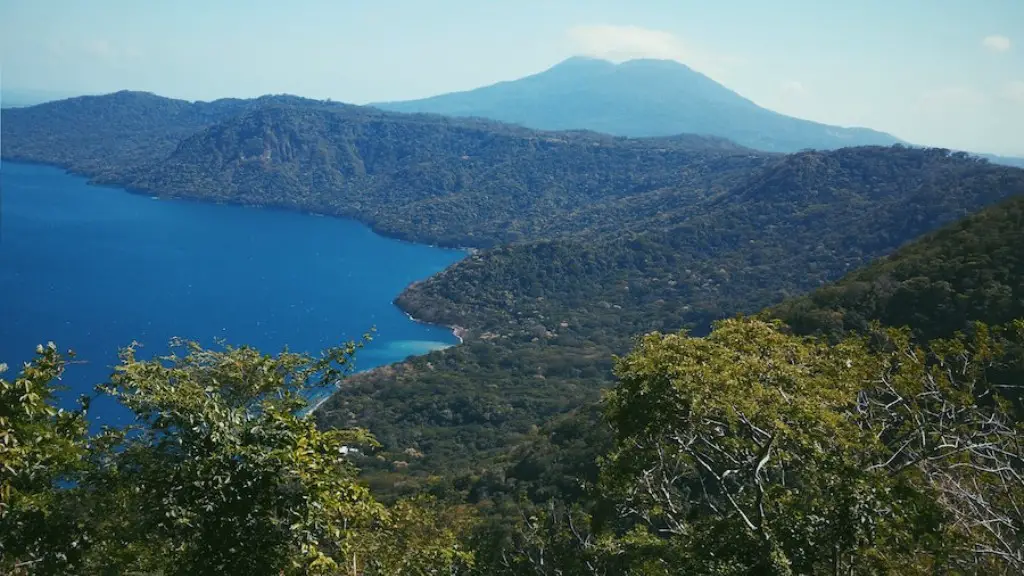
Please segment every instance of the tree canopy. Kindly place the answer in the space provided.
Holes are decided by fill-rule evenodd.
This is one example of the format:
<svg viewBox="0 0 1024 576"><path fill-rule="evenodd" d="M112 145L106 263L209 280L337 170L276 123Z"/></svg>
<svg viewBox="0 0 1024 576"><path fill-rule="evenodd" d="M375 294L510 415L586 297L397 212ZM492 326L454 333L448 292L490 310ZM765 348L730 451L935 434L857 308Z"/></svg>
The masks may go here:
<svg viewBox="0 0 1024 576"><path fill-rule="evenodd" d="M206 350L191 342L179 341L163 358L139 359L133 346L125 349L110 382L99 386L98 393L114 397L136 414L136 425L88 436L84 424L88 403L74 414L53 409L53 380L59 376L65 362L54 345L40 348L38 357L12 382L2 381L3 403L2 499L0 505L0 568L4 573L79 574L334 574L351 570L364 574L422 574L467 568L471 558L454 538L469 518L455 510L441 510L424 498L384 506L357 479L357 470L347 456L350 448L371 448L375 440L363 430L320 430L302 412L306 404L301 393L311 387L335 386L349 364L357 344L331 349L318 358L286 352L270 356L247 347Z"/></svg>

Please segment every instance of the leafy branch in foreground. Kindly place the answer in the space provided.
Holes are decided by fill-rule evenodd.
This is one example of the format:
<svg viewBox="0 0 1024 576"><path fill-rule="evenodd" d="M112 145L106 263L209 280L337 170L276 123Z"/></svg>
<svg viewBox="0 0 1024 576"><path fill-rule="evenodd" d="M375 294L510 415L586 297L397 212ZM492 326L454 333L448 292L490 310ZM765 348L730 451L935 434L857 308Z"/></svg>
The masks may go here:
<svg viewBox="0 0 1024 576"><path fill-rule="evenodd" d="M700 573L731 573L731 565L772 573L929 573L943 567L995 573L1018 573L1024 566L1023 482L1024 456L1017 425L986 376L1003 355L1003 341L1021 338L1020 326L998 331L979 326L972 338L960 336L924 347L913 345L906 330L877 329L872 338L850 338L832 347L820 341L782 334L776 325L747 320L721 322L708 338L653 334L645 337L636 350L618 363L621 384L607 396L607 414L616 432L616 445L604 472L605 488L618 497L620 513L673 543L688 566Z"/></svg>
<svg viewBox="0 0 1024 576"><path fill-rule="evenodd" d="M0 572L6 573L18 569L44 569L59 570L69 562L74 548L52 554L53 541L66 539L75 526L64 521L60 512L67 499L65 494L53 489L55 485L74 481L85 464L87 447L86 402L82 403L80 411L65 411L55 407L58 387L53 384L64 374L66 362L53 343L37 347L35 361L26 364L13 380L0 379ZM0 375L7 371L7 364L0 364Z"/></svg>
<svg viewBox="0 0 1024 576"><path fill-rule="evenodd" d="M110 382L97 388L135 412L137 424L123 431L108 430L94 439L85 439L84 419L77 415L65 425L66 416L51 410L52 384L64 364L54 347L45 349L14 384L3 383L6 404L18 408L2 422L16 433L51 430L52 446L28 445L19 452L4 451L4 466L22 475L3 480L12 486L14 512L9 513L5 496L0 565L5 572L28 569L35 573L260 574L333 574L351 569L361 574L431 573L438 570L455 571L470 564L470 557L456 542L456 531L472 518L455 510L441 511L425 500L401 502L390 508L378 502L359 481L346 447L377 444L364 429L319 431L312 419L302 416L304 390L336 384L349 368L359 343L330 349L318 358L286 352L273 356L247 347L206 350L194 342L173 341L170 355L140 360L133 345L125 349ZM36 532L19 532L18 518L32 511L30 497L44 503L51 500L63 503L59 514L35 513ZM80 463L71 485L58 483L58 472ZM31 477L32 465L47 473Z"/></svg>

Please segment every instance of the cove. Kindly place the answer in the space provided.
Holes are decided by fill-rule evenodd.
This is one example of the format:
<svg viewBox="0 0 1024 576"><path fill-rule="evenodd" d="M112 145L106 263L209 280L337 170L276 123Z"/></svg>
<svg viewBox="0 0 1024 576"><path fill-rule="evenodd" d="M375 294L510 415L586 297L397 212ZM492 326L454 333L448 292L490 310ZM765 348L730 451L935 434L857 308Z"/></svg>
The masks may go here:
<svg viewBox="0 0 1024 576"><path fill-rule="evenodd" d="M63 377L62 405L70 407L80 394L87 394L110 374L120 348L138 340L143 356L164 354L171 337L189 338L211 347L218 338L234 345L250 344L267 353L283 350L316 353L326 347L357 338L375 326L375 340L357 354L356 369L364 370L458 343L449 329L415 322L391 303L408 284L432 275L466 256L462 251L412 244L379 236L358 222L286 211L149 198L119 189L87 185L87 180L54 167L4 162L0 171L0 361L10 365L4 379L12 379L23 362L31 359L36 345L53 340L61 350L74 349L76 358ZM112 402L93 406L89 417L93 424L124 424L128 412Z"/></svg>

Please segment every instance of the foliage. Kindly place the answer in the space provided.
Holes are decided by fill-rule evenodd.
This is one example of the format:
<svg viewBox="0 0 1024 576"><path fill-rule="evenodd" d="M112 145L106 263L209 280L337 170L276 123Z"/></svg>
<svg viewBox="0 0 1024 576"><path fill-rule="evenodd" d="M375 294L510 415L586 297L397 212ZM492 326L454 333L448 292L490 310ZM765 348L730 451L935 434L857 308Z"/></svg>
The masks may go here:
<svg viewBox="0 0 1024 576"><path fill-rule="evenodd" d="M530 242L483 251L406 290L396 302L419 319L468 328L467 344L357 377L323 406L319 417L324 425L367 426L383 441L389 460L407 462L417 485L439 471L462 467L524 441L533 429L557 414L597 400L599 390L612 384L610 355L628 352L636 336L655 330L670 332L684 328L703 335L714 320L759 309L833 280L963 213L1024 192L1024 172L993 166L941 150L862 148L788 156L728 193L675 210L668 207L644 226L649 230ZM1024 286L1024 277L1013 267L1020 224L1007 203L992 210L1007 213L1000 236L987 243L965 243L964 261L977 262L978 275L993 274L1003 286ZM1009 317L976 317L971 310L962 320L1008 321ZM380 487L387 481L409 483L408 473L400 478L382 476ZM927 314L927 302L902 308ZM401 454L410 448L425 456L411 460ZM990 254L1005 254L1006 267L1001 266Z"/></svg>
<svg viewBox="0 0 1024 576"><path fill-rule="evenodd" d="M52 383L64 364L52 345L11 384L4 382L6 435L1 567L14 573L281 574L617 574L976 573L1011 574L1024 569L1024 445L999 383L987 379L996 363L1018 361L1006 352L1024 342L1024 319L1000 328L977 324L971 334L915 345L908 330L873 328L870 334L835 342L785 333L780 324L741 318L719 322L707 338L651 333L616 365L620 383L606 394L601 418L593 409L560 419L519 449L503 478L489 485L505 501L523 496L519 520L509 524L508 510L479 523L473 511L421 495L385 506L360 484L346 447L373 448L375 440L359 429L320 431L303 413L302 391L338 383L358 345L330 349L318 358L284 352L273 357L247 347L205 351L193 342L175 341L168 356L140 360L130 345L102 393L116 397L136 414L138 427L86 437L83 417L52 411Z"/></svg>
<svg viewBox="0 0 1024 576"><path fill-rule="evenodd" d="M1022 322L1004 335L979 328L974 339L960 337L921 348L910 343L907 331L881 330L871 339L848 339L834 346L781 333L778 328L758 321L732 320L720 323L708 338L650 334L617 368L622 382L608 395L607 408L617 443L605 472L606 487L619 498L619 511L671 540L699 573L717 573L722 563L764 573L929 573L941 567L1006 574L1023 568L1024 525L1019 514L1024 485L1020 472L1024 456L1016 425L985 382L986 367L1000 358L1001 339L1024 337Z"/></svg>
<svg viewBox="0 0 1024 576"><path fill-rule="evenodd" d="M460 120L389 113L373 109L287 97L269 97L192 104L138 93L117 93L3 111L3 158L52 163L87 174L103 182L165 196L285 208L356 218L378 231L397 238L442 245L479 247L623 224L615 217L622 202L669 190L677 201L720 191L770 158L719 140L687 135L653 140L633 140L590 133L546 133L475 119Z"/></svg>
<svg viewBox="0 0 1024 576"><path fill-rule="evenodd" d="M62 375L66 363L53 343L37 347L35 360L24 366L19 374L11 381L0 378L0 536L0 572L6 573L22 568L32 567L59 572L70 560L74 551L63 552L52 548L53 541L64 539L73 526L68 526L61 512L66 500L57 486L74 480L83 467L87 452L85 404L80 411L68 412L54 408L57 389L51 384ZM0 375L7 370L7 366L0 363Z"/></svg>
<svg viewBox="0 0 1024 576"><path fill-rule="evenodd" d="M753 320L724 321L708 338L650 335L618 367L621 384L608 396L606 421L593 408L602 388L613 386L612 355L627 352L640 334L688 329L700 337L715 319L756 310L832 280L964 214L1024 192L1024 173L942 150L860 148L772 157L696 136L640 141L582 133L541 133L479 120L448 120L282 98L189 105L125 94L4 112L3 157L52 162L154 193L294 208L356 217L395 237L491 248L404 292L397 303L421 319L467 328L467 344L352 377L316 415L320 429L298 415L302 387L336 381L353 349L336 349L320 359L237 348L209 352L182 341L169 357L143 361L129 348L104 393L134 409L144 427L86 438L80 417L45 410L61 361L53 350L3 389L5 448L2 567L25 562L38 571L198 573L224 571L411 573L657 573L978 572L1020 571L1020 445L1003 396L1020 372L1020 339L1011 330L972 325L976 319L999 324L1019 316L1019 203L1012 201L907 249L863 276L870 289L834 288L828 299L781 307L801 332L825 333L829 340L806 339ZM500 529L446 503L463 499L503 519L522 509L517 529ZM341 455L342 445L373 442L364 427L383 443L378 453ZM76 133L76 118L96 111L96 136ZM872 320L912 326L910 332L873 327ZM430 492L443 503L399 498ZM357 477L356 465L368 469L369 491Z"/></svg>
<svg viewBox="0 0 1024 576"><path fill-rule="evenodd" d="M466 569L473 560L456 539L472 517L458 510L442 510L423 499L384 506L359 481L346 447L372 447L376 442L363 430L318 430L311 419L300 416L305 406L302 393L311 387L335 386L348 367L358 344L329 349L319 359L286 351L273 357L247 347L206 350L191 342L174 341L169 356L138 359L134 345L125 349L110 382L99 387L100 393L114 397L135 413L137 425L115 434L112 430L86 441L83 419L53 412L51 380L59 375L63 362L52 346L11 385L4 383L4 393L19 410L3 418L12 451L5 449L5 495L0 567L31 566L32 573L269 574L333 574L352 568L362 574L428 574ZM71 484L58 485L56 479L73 463L78 465ZM60 513L46 508L52 500L61 503ZM27 432L39 435L34 443L23 441ZM26 531L25 516L35 523ZM119 441L111 451L110 439Z"/></svg>
<svg viewBox="0 0 1024 576"><path fill-rule="evenodd" d="M104 182L113 183L129 169L157 161L172 153L181 140L216 123L253 109L277 103L309 104L315 102L295 97L267 96L251 100L224 99L213 102L192 102L161 97L150 93L125 90L101 96L83 96L16 109L5 109L1 112L3 136L2 151L4 159L57 165Z"/></svg>
<svg viewBox="0 0 1024 576"><path fill-rule="evenodd" d="M1024 254L1019 248L1024 245L1024 197L1014 197L913 242L894 253L848 275L836 283L783 303L764 312L765 316L777 316L801 334L815 333L837 338L850 331L865 331L873 320L889 326L910 326L917 337L924 339L949 336L976 321L999 324L1024 316Z"/></svg>
<svg viewBox="0 0 1024 576"><path fill-rule="evenodd" d="M787 334L780 325L743 319L721 322L707 338L651 334L617 365L621 380L603 404L615 438L601 462L601 478L572 503L520 504L518 510L482 524L473 537L477 568L488 574L811 574L851 574L1018 573L1021 568L1024 445L1019 440L1020 430L988 377L992 365L1008 361L1006 343L1024 341L1024 321L998 328L975 325L972 335L914 345L907 330L874 328L872 334L835 343ZM554 453L555 458L589 461L572 446Z"/></svg>

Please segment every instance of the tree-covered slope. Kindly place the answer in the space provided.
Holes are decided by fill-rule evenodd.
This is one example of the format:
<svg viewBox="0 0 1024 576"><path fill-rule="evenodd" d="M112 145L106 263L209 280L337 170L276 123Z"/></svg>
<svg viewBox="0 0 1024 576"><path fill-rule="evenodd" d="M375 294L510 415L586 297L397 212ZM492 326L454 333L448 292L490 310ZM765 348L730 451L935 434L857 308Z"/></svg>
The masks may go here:
<svg viewBox="0 0 1024 576"><path fill-rule="evenodd" d="M402 112L422 112L464 117L481 117L547 130L584 129L624 136L661 136L684 133L705 134L723 137L755 149L789 152L807 148L828 149L851 146L895 144L900 141L889 134L861 128L842 128L790 117L762 108L709 78L675 61L635 60L616 65L608 61L575 57L535 75L459 93L446 94L420 100L375 104L381 108Z"/></svg>
<svg viewBox="0 0 1024 576"><path fill-rule="evenodd" d="M825 152L808 152L782 157L723 194L708 196L680 210L666 211L646 222L645 230L584 240L566 239L519 244L482 252L407 290L398 302L419 317L505 334L535 335L539 323L544 330L595 338L602 333L624 335L670 326L706 329L710 320L739 312L752 312L781 299L824 284L944 224L1010 196L1024 194L1024 171L996 166L949 151L867 147ZM599 319L611 317L616 325L602 327ZM568 329L557 330L561 322L568 322Z"/></svg>
<svg viewBox="0 0 1024 576"><path fill-rule="evenodd" d="M764 162L766 158L714 139L683 137L653 141L623 139L588 133L543 133L482 121L450 120L436 117L394 114L353 107L272 106L235 117L184 140L170 156L156 167L129 174L130 186L169 195L241 203L287 207L358 218L386 234L405 239L451 245L484 246L580 231L593 225L586 216L606 203L672 186L698 196L739 178L739 174ZM630 217L626 213L615 224L624 224Z"/></svg>
<svg viewBox="0 0 1024 576"><path fill-rule="evenodd" d="M144 92L123 91L100 96L83 96L21 108L4 109L0 115L2 156L6 159L53 164L103 180L115 181L130 167L158 161L170 154L181 140L201 129L250 109L283 102L313 102L291 97L269 96L252 100L226 99L210 102L192 102L167 98Z"/></svg>
<svg viewBox="0 0 1024 576"><path fill-rule="evenodd" d="M610 355L626 352L636 336L655 330L671 332L685 327L704 334L714 319L757 310L831 281L941 225L1010 196L1024 195L1024 171L996 166L947 151L873 147L792 155L780 160L728 191L650 221L649 231L524 243L486 250L409 289L399 297L398 304L419 318L469 328L467 344L357 377L322 407L320 417L326 425L368 425L398 457L407 449L427 455L409 462L410 469L427 471L473 460L519 441L550 416L595 399L600 389L611 382Z"/></svg>
<svg viewBox="0 0 1024 576"><path fill-rule="evenodd" d="M67 361L54 343L38 347L36 357L13 378L0 380L0 570L5 574L429 574L470 575L577 574L858 574L1020 574L1024 568L1024 486L1017 471L1024 460L1019 424L1004 402L993 401L988 369L1007 360L1005 345L1024 342L1024 319L943 342L915 343L905 331L890 329L836 343L788 334L773 325L752 319L729 319L704 338L655 333L645 336L629 355L616 361L617 383L599 407L559 420L515 455L509 468L452 480L452 487L468 487L470 507L453 501L438 502L420 489L412 498L385 502L357 476L361 464L374 460L375 439L363 429L321 430L305 415L302 391L340 383L359 344L352 342L314 357L285 352L274 356L249 347L205 349L193 342L171 342L171 354L143 360L134 345L123 350L112 376L73 410L57 409L57 397ZM119 401L135 414L135 425L89 433L87 419L92 398ZM513 499L520 494L542 505Z"/></svg>
<svg viewBox="0 0 1024 576"><path fill-rule="evenodd" d="M416 241L450 245L481 246L628 226L668 206L674 210L702 196L722 191L771 158L718 138L691 136L636 140L582 132L564 133L541 132L485 121L390 113L368 108L282 97L191 103L135 93L118 93L4 111L3 156L7 159L53 163L97 178L102 181L160 195L291 208L356 218L389 235Z"/></svg>
<svg viewBox="0 0 1024 576"><path fill-rule="evenodd" d="M406 291L397 303L420 319L469 328L467 344L356 378L319 413L323 423L371 426L394 456L420 454L409 467L435 470L455 462L469 465L482 453L500 449L544 421L592 399L610 380L611 354L624 352L638 333L690 328L702 333L715 318L756 310L829 282L924 233L1003 198L1024 193L1024 173L942 150L866 147L780 156L749 151L719 139L693 136L634 140L585 132L540 132L490 121L404 114L284 97L192 104L121 92L111 96L66 101L4 113L4 156L19 159L17 151L35 150L33 159L105 175L108 180L156 194L294 208L356 217L395 237L453 245L493 247ZM91 120L101 135L91 136L74 124L94 112L108 121ZM195 130L170 147L171 129L187 123ZM140 140L129 146L117 142L133 134Z"/></svg>
<svg viewBox="0 0 1024 576"><path fill-rule="evenodd" d="M916 343L953 336L959 331L970 332L975 321L996 327L1024 317L1024 196L1013 197L931 233L823 288L763 310L758 316L764 320L782 319L796 334L824 335L831 341L840 341L851 333L870 334L872 321L893 328L909 327ZM599 416L598 402L553 419L517 442L517 446L496 458L489 473L475 476L464 489L469 499L492 499L497 505L515 502L520 492L538 505L553 497L572 502L584 497L578 487L598 482L593 454L610 450L611 436L608 426ZM986 380L1020 388L1021 360L1019 349L989 371ZM1020 398L1020 393L1005 387L1001 391L1009 398ZM448 490L460 485L457 479Z"/></svg>
<svg viewBox="0 0 1024 576"><path fill-rule="evenodd" d="M917 336L925 339L947 337L977 321L993 324L1001 324L1024 316L1024 197L1017 196L924 237L828 286L770 309L764 314L780 318L799 333L823 333L835 337L852 330L862 332L875 320L889 326L911 326Z"/></svg>

